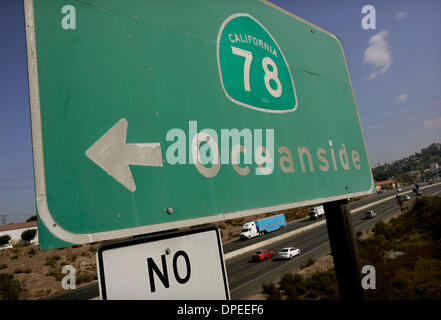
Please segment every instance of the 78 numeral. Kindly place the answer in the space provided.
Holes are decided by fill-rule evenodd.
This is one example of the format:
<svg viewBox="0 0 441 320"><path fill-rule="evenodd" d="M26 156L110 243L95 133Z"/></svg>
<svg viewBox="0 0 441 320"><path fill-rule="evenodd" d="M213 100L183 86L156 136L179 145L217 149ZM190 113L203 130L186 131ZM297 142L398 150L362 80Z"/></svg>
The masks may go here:
<svg viewBox="0 0 441 320"><path fill-rule="evenodd" d="M264 80L265 85L267 90L272 96L277 98L282 95L282 86L280 81L278 77L278 71L277 67L275 63L272 59L268 57L264 57L262 60L262 66L265 73ZM250 68L253 57L250 51L245 50L231 46L233 54L241 56L245 58L244 65L243 73L244 83L244 87L245 91L249 92L251 91L250 84ZM277 85L276 89L271 88L270 84L270 80L273 80ZM268 65L272 65L272 71L268 70Z"/></svg>

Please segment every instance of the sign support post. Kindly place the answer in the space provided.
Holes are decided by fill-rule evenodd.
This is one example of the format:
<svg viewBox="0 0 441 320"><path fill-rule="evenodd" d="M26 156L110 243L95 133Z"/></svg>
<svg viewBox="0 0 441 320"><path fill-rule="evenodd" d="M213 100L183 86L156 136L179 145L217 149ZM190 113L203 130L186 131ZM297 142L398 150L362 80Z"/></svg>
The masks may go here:
<svg viewBox="0 0 441 320"><path fill-rule="evenodd" d="M361 284L361 272L358 248L353 230L350 212L347 199L323 203L324 208L331 248L340 294L341 300L364 300L364 293Z"/></svg>

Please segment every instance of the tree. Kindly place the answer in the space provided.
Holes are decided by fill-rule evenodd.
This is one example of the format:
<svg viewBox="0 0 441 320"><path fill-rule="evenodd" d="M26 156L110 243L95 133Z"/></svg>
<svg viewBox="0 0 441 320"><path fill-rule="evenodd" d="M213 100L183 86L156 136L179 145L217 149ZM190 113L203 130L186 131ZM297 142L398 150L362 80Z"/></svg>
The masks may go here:
<svg viewBox="0 0 441 320"><path fill-rule="evenodd" d="M36 234L36 229L30 229L23 231L21 235L21 239L28 244L35 238Z"/></svg>
<svg viewBox="0 0 441 320"><path fill-rule="evenodd" d="M8 235L3 235L5 236L1 236L0 239L0 245L3 245L8 244L11 239L12 238Z"/></svg>
<svg viewBox="0 0 441 320"><path fill-rule="evenodd" d="M32 216L25 221L27 222L37 221L37 215L34 215Z"/></svg>

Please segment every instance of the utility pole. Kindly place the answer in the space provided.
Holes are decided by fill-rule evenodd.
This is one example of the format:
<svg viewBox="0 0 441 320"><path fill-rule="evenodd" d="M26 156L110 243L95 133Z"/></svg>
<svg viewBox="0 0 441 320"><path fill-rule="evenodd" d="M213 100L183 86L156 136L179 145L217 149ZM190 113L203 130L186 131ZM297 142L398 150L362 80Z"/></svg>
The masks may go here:
<svg viewBox="0 0 441 320"><path fill-rule="evenodd" d="M340 296L342 300L364 300L364 292L361 286L361 271L358 248L353 229L350 211L348 207L348 199L344 199L325 203L323 204L327 223L328 234L330 242L334 263L335 270L339 287Z"/></svg>

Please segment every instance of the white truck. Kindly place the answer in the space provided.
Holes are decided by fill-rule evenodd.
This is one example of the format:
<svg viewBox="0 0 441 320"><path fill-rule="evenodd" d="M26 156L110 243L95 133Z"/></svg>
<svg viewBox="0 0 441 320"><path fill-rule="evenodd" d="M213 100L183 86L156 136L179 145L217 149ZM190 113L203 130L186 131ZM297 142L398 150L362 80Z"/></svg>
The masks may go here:
<svg viewBox="0 0 441 320"><path fill-rule="evenodd" d="M280 229L281 228L286 227L286 220L284 214L278 214L280 215L272 216L258 220L245 223L243 226L241 234L241 239L250 239L266 233L272 232Z"/></svg>
<svg viewBox="0 0 441 320"><path fill-rule="evenodd" d="M323 205L319 205L321 206L314 207L310 209L309 216L310 220L313 220L318 219L324 217L325 213L324 210Z"/></svg>

